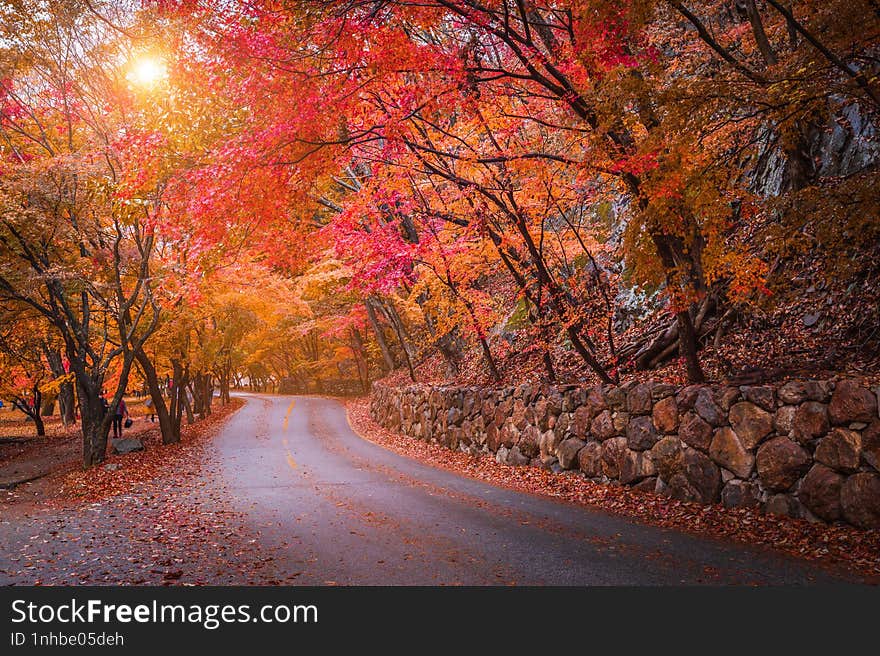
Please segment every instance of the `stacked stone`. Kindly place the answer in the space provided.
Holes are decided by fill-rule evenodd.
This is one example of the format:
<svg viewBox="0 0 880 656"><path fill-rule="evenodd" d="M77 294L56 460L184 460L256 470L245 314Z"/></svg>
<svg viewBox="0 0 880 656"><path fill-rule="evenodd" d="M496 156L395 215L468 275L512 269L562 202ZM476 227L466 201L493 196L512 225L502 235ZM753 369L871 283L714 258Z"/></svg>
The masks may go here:
<svg viewBox="0 0 880 656"><path fill-rule="evenodd" d="M577 470L592 480L652 490L678 499L707 503L720 502L729 507L760 507L768 512L831 522L841 520L863 528L880 528L880 417L878 413L878 392L855 380L836 381L792 381L779 386L692 386L681 388L652 381L621 386L547 386L527 385L497 389L416 385L398 388L375 384L371 407L373 418L388 429L464 451L493 453L498 462L517 466L536 465L557 470Z"/></svg>

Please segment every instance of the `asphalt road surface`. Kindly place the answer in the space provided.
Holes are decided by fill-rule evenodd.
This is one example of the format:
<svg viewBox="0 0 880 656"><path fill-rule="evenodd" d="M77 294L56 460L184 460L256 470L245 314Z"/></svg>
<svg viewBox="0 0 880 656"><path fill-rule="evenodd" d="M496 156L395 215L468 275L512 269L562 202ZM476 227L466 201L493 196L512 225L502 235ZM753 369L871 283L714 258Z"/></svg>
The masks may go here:
<svg viewBox="0 0 880 656"><path fill-rule="evenodd" d="M785 557L768 550L727 543L644 525L589 509L497 487L415 462L362 439L349 428L343 407L335 401L309 397L252 396L215 440L227 489L233 502L261 532L262 546L271 550L281 571L297 569L299 583L378 584L500 584L607 585L803 583L832 581L831 576L812 564Z"/></svg>
<svg viewBox="0 0 880 656"><path fill-rule="evenodd" d="M349 427L343 407L335 401L309 397L246 395L246 405L231 417L207 449L203 471L185 479L173 472L153 485L97 503L61 509L37 505L23 514L0 509L0 584L47 583L126 583L228 584L271 583L319 585L548 585L799 584L839 580L825 569L766 549L724 542L645 525L596 510L497 487L416 462L359 438Z"/></svg>

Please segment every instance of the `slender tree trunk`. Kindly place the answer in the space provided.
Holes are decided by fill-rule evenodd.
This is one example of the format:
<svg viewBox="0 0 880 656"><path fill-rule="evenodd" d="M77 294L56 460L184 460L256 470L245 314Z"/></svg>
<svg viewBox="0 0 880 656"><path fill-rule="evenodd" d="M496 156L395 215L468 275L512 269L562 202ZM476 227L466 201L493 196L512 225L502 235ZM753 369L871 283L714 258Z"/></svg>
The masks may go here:
<svg viewBox="0 0 880 656"><path fill-rule="evenodd" d="M758 49L767 65L775 65L777 60L765 31L761 17L754 0L738 0L738 3L750 22Z"/></svg>
<svg viewBox="0 0 880 656"><path fill-rule="evenodd" d="M181 431L181 420L184 407L186 407L188 419L188 423L193 423L191 410L189 407L187 391L189 380L189 375L188 368L184 367L181 361L172 358L172 368L174 379L176 383L170 398L170 409L169 413L170 421L173 429L179 436Z"/></svg>
<svg viewBox="0 0 880 656"><path fill-rule="evenodd" d="M674 313L678 327L679 351L686 364L688 379L689 383L700 383L706 381L700 364L697 352L697 338L690 312L685 308ZM678 287L678 282L675 278L676 263L674 253L666 235L655 233L652 237L659 256L667 272L667 284L672 288Z"/></svg>
<svg viewBox="0 0 880 656"><path fill-rule="evenodd" d="M388 372L393 371L395 367L395 363L392 355L385 338L384 332L379 322L371 299L368 298L364 303L367 313L368 319L374 333Z"/></svg>
<svg viewBox="0 0 880 656"><path fill-rule="evenodd" d="M59 410L63 424L66 427L74 423L76 419L75 414L75 409L74 386L72 382L66 382L61 384L57 398L59 405ZM67 373L64 368L61 353L56 349L52 349L45 345L44 350L49 367L54 377L59 378L63 376Z"/></svg>
<svg viewBox="0 0 880 656"><path fill-rule="evenodd" d="M381 309L391 325L401 345L402 350L411 380L416 383L416 377L407 339L404 333L403 326L396 311L393 307L389 308L385 307L385 304L379 304Z"/></svg>
<svg viewBox="0 0 880 656"><path fill-rule="evenodd" d="M190 395L186 393L187 389L185 388L182 401L186 415L188 425L192 425L195 421L195 416L193 410L192 404L190 400Z"/></svg>
<svg viewBox="0 0 880 656"><path fill-rule="evenodd" d="M369 367L363 340L359 332L354 326L350 329L353 345L352 349L355 359L361 392L367 392L369 388Z"/></svg>
<svg viewBox="0 0 880 656"><path fill-rule="evenodd" d="M30 399L19 398L13 401L13 405L18 407L24 414L34 422L35 430L38 437L45 437L45 426L42 416L42 394L37 385L34 385Z"/></svg>
<svg viewBox="0 0 880 656"><path fill-rule="evenodd" d="M220 376L219 374L218 379L220 390L221 405L226 405L230 403L231 398L230 394L231 368L230 364L225 364L221 367Z"/></svg>
<svg viewBox="0 0 880 656"><path fill-rule="evenodd" d="M155 413L159 421L163 444L172 444L180 441L179 422L176 428L173 423L161 389L155 367L143 349L135 351L135 357L145 377Z"/></svg>
<svg viewBox="0 0 880 656"><path fill-rule="evenodd" d="M206 416L209 416L212 412L213 394L214 388L213 377L209 374L205 374L204 379L204 384L205 388L204 393L204 400L205 398L204 408Z"/></svg>

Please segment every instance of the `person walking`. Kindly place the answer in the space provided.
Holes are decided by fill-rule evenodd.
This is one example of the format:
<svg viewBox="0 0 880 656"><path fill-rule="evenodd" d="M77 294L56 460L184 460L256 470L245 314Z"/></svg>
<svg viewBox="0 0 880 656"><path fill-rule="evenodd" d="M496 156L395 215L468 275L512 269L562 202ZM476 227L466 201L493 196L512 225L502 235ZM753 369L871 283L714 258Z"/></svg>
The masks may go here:
<svg viewBox="0 0 880 656"><path fill-rule="evenodd" d="M129 413L124 399L120 399L120 400L116 407L116 411L113 420L113 430L114 438L122 438L123 422L124 418L129 418Z"/></svg>
<svg viewBox="0 0 880 656"><path fill-rule="evenodd" d="M149 419L151 423L154 423L156 417L154 403L152 397L148 396L145 402L145 407L149 409L150 413Z"/></svg>

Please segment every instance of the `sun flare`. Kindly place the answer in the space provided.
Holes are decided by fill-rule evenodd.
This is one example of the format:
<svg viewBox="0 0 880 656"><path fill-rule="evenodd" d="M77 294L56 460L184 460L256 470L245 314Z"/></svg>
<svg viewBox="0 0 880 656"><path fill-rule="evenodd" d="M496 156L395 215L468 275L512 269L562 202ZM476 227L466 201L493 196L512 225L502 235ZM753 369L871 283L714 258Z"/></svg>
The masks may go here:
<svg viewBox="0 0 880 656"><path fill-rule="evenodd" d="M132 62L129 73L127 77L134 84L145 87L153 87L166 77L167 71L165 64L162 60L154 57L141 57Z"/></svg>

